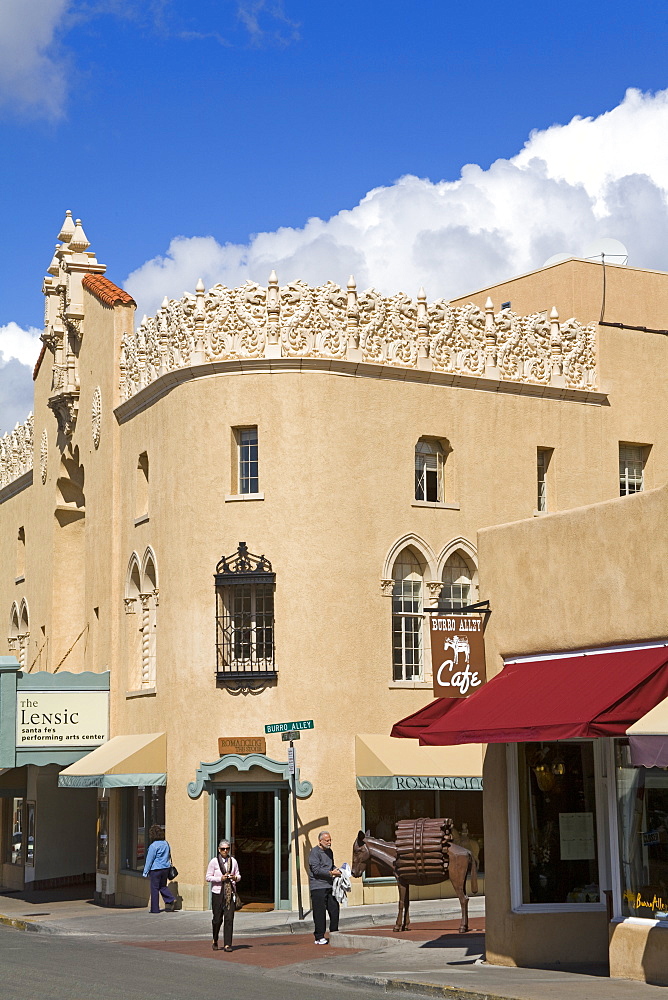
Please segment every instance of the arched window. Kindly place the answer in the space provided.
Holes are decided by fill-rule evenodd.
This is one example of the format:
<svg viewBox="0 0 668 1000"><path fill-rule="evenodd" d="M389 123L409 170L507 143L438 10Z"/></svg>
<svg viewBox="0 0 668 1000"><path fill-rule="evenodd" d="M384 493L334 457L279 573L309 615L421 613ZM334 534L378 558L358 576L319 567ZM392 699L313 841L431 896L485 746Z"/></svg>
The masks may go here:
<svg viewBox="0 0 668 1000"><path fill-rule="evenodd" d="M421 680L423 672L423 583L424 567L412 548L405 548L397 557L393 570L392 612L393 652L393 677L395 681Z"/></svg>
<svg viewBox="0 0 668 1000"><path fill-rule="evenodd" d="M156 562L154 554L150 548L145 553L143 561L140 598L142 619L141 624L141 688L154 688L156 678L156 638L158 595Z"/></svg>
<svg viewBox="0 0 668 1000"><path fill-rule="evenodd" d="M137 554L133 553L129 562L126 577L124 604L127 617L125 653L128 672L128 688L132 691L140 690L141 685L141 652L142 648L141 615L137 618L140 607L141 575Z"/></svg>
<svg viewBox="0 0 668 1000"><path fill-rule="evenodd" d="M444 501L444 463L445 457L443 448L439 441L433 439L421 438L417 443L415 449L415 500L421 502L440 503Z"/></svg>
<svg viewBox="0 0 668 1000"><path fill-rule="evenodd" d="M474 580L475 569L460 551L455 551L447 560L443 569L442 578L443 585L438 603L439 608L447 610L464 607L474 602L476 598Z"/></svg>
<svg viewBox="0 0 668 1000"><path fill-rule="evenodd" d="M8 639L8 647L10 653L18 653L19 649L19 613L17 604L14 602L11 606Z"/></svg>

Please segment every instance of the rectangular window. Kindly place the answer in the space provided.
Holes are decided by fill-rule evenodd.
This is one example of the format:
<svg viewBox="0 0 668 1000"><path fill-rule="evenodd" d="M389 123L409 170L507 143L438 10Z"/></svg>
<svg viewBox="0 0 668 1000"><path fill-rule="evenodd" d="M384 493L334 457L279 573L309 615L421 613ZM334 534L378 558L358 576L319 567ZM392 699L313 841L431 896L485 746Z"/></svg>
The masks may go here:
<svg viewBox="0 0 668 1000"><path fill-rule="evenodd" d="M625 496L643 491L644 487L644 469L646 449L642 446L625 444L619 444L619 464L620 496Z"/></svg>
<svg viewBox="0 0 668 1000"><path fill-rule="evenodd" d="M143 871L146 854L149 844L149 829L154 824L165 825L165 786L140 786L123 790L123 855L125 870Z"/></svg>
<svg viewBox="0 0 668 1000"><path fill-rule="evenodd" d="M601 899L599 880L594 758L593 743L589 742L548 742L519 744L520 843L522 858L522 899L524 903L542 904L599 903Z"/></svg>
<svg viewBox="0 0 668 1000"><path fill-rule="evenodd" d="M449 817L453 819L453 840L470 850L476 858L479 871L484 871L483 805L481 791L435 791L423 789L407 791L372 790L362 792L363 809L362 828L369 831L369 836L388 841L395 840L395 825L400 820L407 819ZM364 878L387 878L389 873L372 860L367 868Z"/></svg>
<svg viewBox="0 0 668 1000"><path fill-rule="evenodd" d="M24 798L9 798L8 803L6 830L6 847L5 858L8 863L19 865L25 864L24 829Z"/></svg>
<svg viewBox="0 0 668 1000"><path fill-rule="evenodd" d="M392 600L393 640L393 677L395 681L414 680L422 680L422 652L423 648L422 637L423 620L422 597L422 580L401 580L394 583Z"/></svg>
<svg viewBox="0 0 668 1000"><path fill-rule="evenodd" d="M552 453L552 449L537 448L537 511L541 513L548 511L548 469Z"/></svg>
<svg viewBox="0 0 668 1000"><path fill-rule="evenodd" d="M444 458L443 448L437 440L419 439L415 449L415 500L419 502L440 503L444 500L443 478Z"/></svg>
<svg viewBox="0 0 668 1000"><path fill-rule="evenodd" d="M238 471L238 494L259 494L258 447L258 428L254 427L242 428L238 430L238 454L239 458Z"/></svg>
<svg viewBox="0 0 668 1000"><path fill-rule="evenodd" d="M274 672L274 583L241 583L217 588L218 662L218 672L223 675L232 672Z"/></svg>
<svg viewBox="0 0 668 1000"><path fill-rule="evenodd" d="M653 919L664 917L668 909L668 772L661 768L633 767L627 741L617 740L615 744L619 848L623 915Z"/></svg>

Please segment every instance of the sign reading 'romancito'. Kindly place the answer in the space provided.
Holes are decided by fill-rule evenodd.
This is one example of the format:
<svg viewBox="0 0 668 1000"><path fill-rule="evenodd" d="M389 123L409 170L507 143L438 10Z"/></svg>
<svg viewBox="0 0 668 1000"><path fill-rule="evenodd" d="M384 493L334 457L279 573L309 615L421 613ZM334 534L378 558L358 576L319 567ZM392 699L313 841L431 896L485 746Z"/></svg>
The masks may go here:
<svg viewBox="0 0 668 1000"><path fill-rule="evenodd" d="M430 628L434 696L438 698L463 698L469 696L486 681L483 630L484 619L482 614L458 614L454 612L432 614Z"/></svg>

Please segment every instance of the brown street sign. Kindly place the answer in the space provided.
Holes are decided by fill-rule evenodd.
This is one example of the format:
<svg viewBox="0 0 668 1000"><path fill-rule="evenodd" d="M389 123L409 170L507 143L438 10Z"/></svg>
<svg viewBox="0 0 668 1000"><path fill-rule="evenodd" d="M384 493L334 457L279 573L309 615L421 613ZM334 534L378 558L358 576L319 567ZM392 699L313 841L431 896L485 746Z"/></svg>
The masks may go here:
<svg viewBox="0 0 668 1000"><path fill-rule="evenodd" d="M266 741L265 737L225 737L218 739L218 751L220 757L232 753L242 755L255 754L266 754Z"/></svg>
<svg viewBox="0 0 668 1000"><path fill-rule="evenodd" d="M434 696L438 698L466 698L486 682L483 629L484 619L482 614L462 614L452 611L431 615L430 631Z"/></svg>

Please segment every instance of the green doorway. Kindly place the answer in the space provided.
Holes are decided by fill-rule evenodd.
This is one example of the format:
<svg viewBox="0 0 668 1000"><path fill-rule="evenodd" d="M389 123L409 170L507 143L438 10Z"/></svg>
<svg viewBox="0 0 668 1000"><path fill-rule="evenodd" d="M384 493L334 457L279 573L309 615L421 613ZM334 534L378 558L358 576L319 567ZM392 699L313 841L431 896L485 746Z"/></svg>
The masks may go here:
<svg viewBox="0 0 668 1000"><path fill-rule="evenodd" d="M279 909L290 909L290 848L289 791L287 787L235 785L216 790L217 816L217 843L222 837L230 841L233 856L237 859L241 875L240 893L244 904L263 904ZM216 845L212 845L215 854Z"/></svg>

